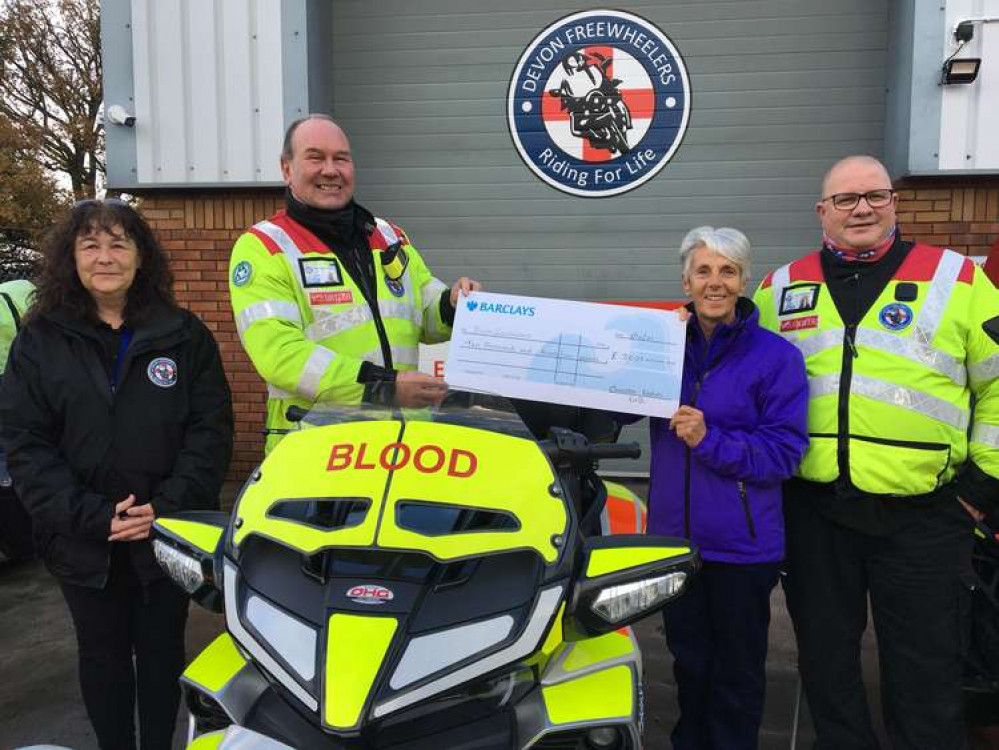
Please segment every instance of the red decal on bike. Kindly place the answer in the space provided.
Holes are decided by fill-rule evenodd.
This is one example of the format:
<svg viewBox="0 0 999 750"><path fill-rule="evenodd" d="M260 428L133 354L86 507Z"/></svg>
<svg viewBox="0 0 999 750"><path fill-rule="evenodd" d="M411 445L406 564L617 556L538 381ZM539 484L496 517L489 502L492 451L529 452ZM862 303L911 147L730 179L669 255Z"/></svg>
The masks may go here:
<svg viewBox="0 0 999 750"><path fill-rule="evenodd" d="M368 605L380 605L385 603L394 599L394 594L390 589L377 585L362 585L356 585L347 590L346 597L356 603Z"/></svg>
<svg viewBox="0 0 999 750"><path fill-rule="evenodd" d="M429 444L420 446L414 449L405 443L393 442L386 445L377 452L377 463L370 454L377 449L371 449L368 442L357 444L340 443L332 445L327 464L328 471L381 469L391 471L403 469L411 464L419 472L429 474L445 471L448 476L459 478L468 478L477 472L478 462L477 456L469 451L455 448L448 451L440 446Z"/></svg>

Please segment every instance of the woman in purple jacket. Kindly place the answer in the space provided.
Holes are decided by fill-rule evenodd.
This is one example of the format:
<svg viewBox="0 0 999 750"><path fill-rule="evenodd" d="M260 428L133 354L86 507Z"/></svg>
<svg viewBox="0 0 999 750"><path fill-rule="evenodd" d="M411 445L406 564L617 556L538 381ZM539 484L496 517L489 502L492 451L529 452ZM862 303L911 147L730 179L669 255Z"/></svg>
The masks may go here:
<svg viewBox="0 0 999 750"><path fill-rule="evenodd" d="M680 252L683 291L691 298L680 406L671 419L651 419L650 533L687 537L698 545L705 564L687 592L664 609L666 640L674 656L681 716L671 735L675 750L737 750L756 747L764 700L766 655L770 615L769 600L785 550L781 495L782 481L793 475L807 446L806 414L808 391L803 357L793 345L758 325L758 312L751 300L742 296L749 277L750 244L745 235L735 229L700 227L686 234Z"/></svg>

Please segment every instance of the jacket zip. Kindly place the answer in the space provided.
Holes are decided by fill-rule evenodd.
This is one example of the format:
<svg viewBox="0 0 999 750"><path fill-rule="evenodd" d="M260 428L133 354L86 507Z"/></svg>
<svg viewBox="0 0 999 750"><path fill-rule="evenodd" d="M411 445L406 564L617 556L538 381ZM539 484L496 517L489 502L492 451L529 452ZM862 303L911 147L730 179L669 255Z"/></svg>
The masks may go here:
<svg viewBox="0 0 999 750"><path fill-rule="evenodd" d="M859 357L855 341L859 321L846 325L844 331L843 352L838 399L838 437L837 456L840 479L852 484L852 480L849 466L849 399L852 380L853 360ZM859 286L860 280L860 274L856 272L852 278L853 282ZM859 310L855 310L855 317L859 318Z"/></svg>
<svg viewBox="0 0 999 750"><path fill-rule="evenodd" d="M750 536L755 541L757 537L754 521L749 506L745 484L742 480L737 482L741 502L743 507Z"/></svg>
<svg viewBox="0 0 999 750"><path fill-rule="evenodd" d="M684 522L685 536L690 539L691 525L690 519L691 513L690 490L691 470L691 450L689 446L685 444L685 471L684 494ZM696 381L694 386L694 390L690 405L695 407L703 378L707 376L707 371L702 378Z"/></svg>
<svg viewBox="0 0 999 750"><path fill-rule="evenodd" d="M385 369L394 369L394 365L391 352L391 348L378 305L378 285L377 270L373 253L369 259L370 263L371 277L367 276L362 268L358 268L358 282L366 302L371 312L376 329L384 362ZM364 257L359 251L358 256L358 264L366 262Z"/></svg>

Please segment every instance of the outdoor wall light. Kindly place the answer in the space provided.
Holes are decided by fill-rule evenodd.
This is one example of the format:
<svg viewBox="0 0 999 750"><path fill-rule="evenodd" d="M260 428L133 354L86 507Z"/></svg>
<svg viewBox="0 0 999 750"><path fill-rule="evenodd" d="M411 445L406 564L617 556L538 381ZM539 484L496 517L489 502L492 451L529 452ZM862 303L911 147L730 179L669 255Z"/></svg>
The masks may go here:
<svg viewBox="0 0 999 750"><path fill-rule="evenodd" d="M945 62L942 68L942 74L941 83L945 85L960 84L970 84L976 80L981 64L981 58L960 58L956 59L950 59Z"/></svg>

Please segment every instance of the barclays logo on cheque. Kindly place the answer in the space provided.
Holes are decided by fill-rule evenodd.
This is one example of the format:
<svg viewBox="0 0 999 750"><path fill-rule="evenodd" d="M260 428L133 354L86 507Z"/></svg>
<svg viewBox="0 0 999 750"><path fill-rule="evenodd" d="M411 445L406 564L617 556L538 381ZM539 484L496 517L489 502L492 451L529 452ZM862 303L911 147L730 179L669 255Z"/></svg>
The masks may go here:
<svg viewBox="0 0 999 750"><path fill-rule="evenodd" d="M477 302L473 300L466 301L466 306L469 312L478 312L527 317L534 317L536 313L536 309L534 306L487 302Z"/></svg>

